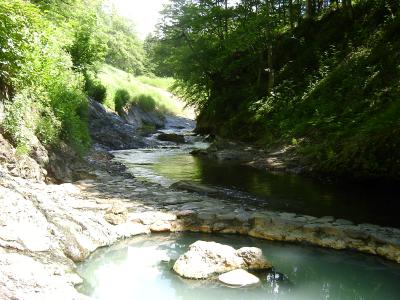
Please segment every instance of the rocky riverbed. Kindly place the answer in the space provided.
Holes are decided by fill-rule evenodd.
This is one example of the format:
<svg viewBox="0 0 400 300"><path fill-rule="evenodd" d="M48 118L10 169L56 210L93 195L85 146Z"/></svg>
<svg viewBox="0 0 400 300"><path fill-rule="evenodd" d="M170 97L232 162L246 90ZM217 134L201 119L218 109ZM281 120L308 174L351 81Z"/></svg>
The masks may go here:
<svg viewBox="0 0 400 300"><path fill-rule="evenodd" d="M46 171L28 157L23 165L11 148L2 157L0 168L0 200L2 204L0 212L0 294L3 299L86 299L74 287L82 281L75 271L75 263L83 261L97 248L113 244L118 240L141 234L148 234L152 232L173 232L182 231L241 234L271 240L308 243L333 249L351 249L380 256L400 263L400 230L368 224L357 224L328 216L320 218L283 212L271 212L249 204L177 190L136 179L124 170L123 166L110 162L112 156L101 150L93 150L77 175L70 179L74 183L50 184L43 181ZM8 149L5 142L2 149ZM126 143L136 143L135 139Z"/></svg>
<svg viewBox="0 0 400 300"><path fill-rule="evenodd" d="M352 249L381 256L400 263L400 230L365 224L354 225L349 221L329 217L317 218L309 216L263 211L258 211L250 205L236 204L229 201L174 190L124 176L114 175L99 170L94 173L95 178L78 181L72 184L53 185L13 176L5 172L1 172L0 187L0 197L2 204L0 238L0 293L7 299L78 299L85 298L74 289L74 285L80 283L80 279L74 272L74 263L82 261L92 252L99 247L110 245L120 239L151 232L186 231L214 233L237 233L265 239L295 242L306 242L324 247L339 249Z"/></svg>

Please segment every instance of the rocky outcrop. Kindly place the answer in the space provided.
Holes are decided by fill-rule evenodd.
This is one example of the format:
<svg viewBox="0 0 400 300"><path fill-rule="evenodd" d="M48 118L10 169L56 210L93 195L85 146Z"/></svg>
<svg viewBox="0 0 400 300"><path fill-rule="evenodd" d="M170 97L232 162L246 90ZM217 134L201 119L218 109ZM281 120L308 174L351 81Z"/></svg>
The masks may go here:
<svg viewBox="0 0 400 300"><path fill-rule="evenodd" d="M189 250L178 258L173 267L174 271L184 278L195 279L207 279L214 275L223 273L237 269L267 269L272 267L271 263L269 262L263 257L261 249L253 247L247 247L236 250L233 247L213 242L198 241L189 246Z"/></svg>
<svg viewBox="0 0 400 300"><path fill-rule="evenodd" d="M74 273L74 262L82 261L93 251L99 247L110 245L120 239L142 233L157 232L179 232L186 231L210 233L236 233L271 240L297 242L304 242L328 248L341 249L351 249L380 256L400 263L400 230L368 224L357 224L332 217L317 217L269 211L254 207L252 203L245 203L171 190L156 184L139 181L129 176L120 175L118 171L106 172L101 169L96 169L96 176L70 184L53 185L13 176L9 172L5 164L0 164L0 201L2 205L0 212L0 295L5 299L81 299L85 298L74 289L74 285L80 282L80 278ZM111 157L107 154L101 152L92 157L100 160L103 170L107 169L107 162ZM116 225L111 224L105 217L108 212L118 216L123 216L123 220ZM251 260L253 251L244 251L239 255L242 261Z"/></svg>
<svg viewBox="0 0 400 300"><path fill-rule="evenodd" d="M85 299L73 287L82 281L74 272L74 262L79 262L83 260L98 247L110 245L119 239L142 233L148 232L148 228L139 223L128 220L124 223L119 225L112 225L107 222L104 217L106 211L117 205L111 201L103 200L90 192L84 196L78 187L71 184L50 185L32 180L12 176L5 172L0 172L0 200L2 207L0 211L0 294L2 299ZM133 209L129 204L125 206Z"/></svg>
<svg viewBox="0 0 400 300"><path fill-rule="evenodd" d="M129 124L133 126L138 129L144 126L149 126L158 129L165 127L165 117L157 111L146 111L137 105L132 105L126 110L122 112L122 118Z"/></svg>
<svg viewBox="0 0 400 300"><path fill-rule="evenodd" d="M4 170L15 176L27 179L33 179L39 181L44 180L47 173L34 159L25 154L18 154L14 147L0 134L0 167L4 167Z"/></svg>
<svg viewBox="0 0 400 300"><path fill-rule="evenodd" d="M137 127L131 124L129 124L119 116L113 112L107 109L99 103L93 100L89 100L89 124L90 134L93 141L111 150L133 149L135 148L146 147L146 143L142 137L136 134Z"/></svg>
<svg viewBox="0 0 400 300"><path fill-rule="evenodd" d="M312 171L310 166L300 159L296 152L296 146L292 145L282 145L274 149L267 150L245 144L238 142L229 141L221 139L216 139L208 149L195 150L191 152L192 155L197 156L202 156L221 161L229 161L253 167L259 169L274 172L294 173L295 174L309 173Z"/></svg>

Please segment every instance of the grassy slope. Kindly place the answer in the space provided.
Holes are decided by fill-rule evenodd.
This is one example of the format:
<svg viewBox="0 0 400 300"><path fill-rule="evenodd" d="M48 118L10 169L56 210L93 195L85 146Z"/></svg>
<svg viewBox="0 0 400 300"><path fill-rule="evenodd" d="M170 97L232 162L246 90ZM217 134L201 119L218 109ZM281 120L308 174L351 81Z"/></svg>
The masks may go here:
<svg viewBox="0 0 400 300"><path fill-rule="evenodd" d="M98 74L98 77L103 85L107 88L107 96L105 101L105 105L114 111L114 100L115 92L119 89L124 89L128 91L131 97L142 95L147 95L152 97L155 101L157 110L164 112L169 112L175 114L180 114L182 109L175 99L169 95L166 91L173 83L173 79L169 78L155 78L143 76L135 77L132 75L121 70L105 64L100 70Z"/></svg>

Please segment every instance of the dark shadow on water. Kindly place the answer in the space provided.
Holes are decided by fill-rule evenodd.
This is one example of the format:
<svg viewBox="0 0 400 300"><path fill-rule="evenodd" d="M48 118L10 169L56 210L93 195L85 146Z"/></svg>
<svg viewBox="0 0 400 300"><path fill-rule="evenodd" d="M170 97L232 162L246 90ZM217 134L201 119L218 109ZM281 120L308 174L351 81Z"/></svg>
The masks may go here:
<svg viewBox="0 0 400 300"><path fill-rule="evenodd" d="M213 186L219 187L233 191L242 192L241 196L247 195L247 201L254 201L267 209L318 216L332 216L351 220L357 223L371 223L385 226L400 227L400 218L398 218L398 212L400 208L400 187L395 185L370 184L366 185L356 184L341 184L325 183L298 175L270 173L249 167L231 163L227 163L196 157L183 153L179 153L174 156L159 157L151 167L154 172L168 178L175 180L190 180Z"/></svg>

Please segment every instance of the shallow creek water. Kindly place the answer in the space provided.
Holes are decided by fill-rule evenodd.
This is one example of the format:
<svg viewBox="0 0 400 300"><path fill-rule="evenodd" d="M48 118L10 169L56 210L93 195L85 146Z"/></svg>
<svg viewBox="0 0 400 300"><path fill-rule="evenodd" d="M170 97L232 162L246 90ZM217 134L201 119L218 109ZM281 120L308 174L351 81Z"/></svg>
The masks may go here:
<svg viewBox="0 0 400 300"><path fill-rule="evenodd" d="M244 236L230 235L210 235L195 233L183 233L181 234L153 234L149 236L142 236L127 240L108 248L98 250L85 262L78 266L78 272L84 279L84 283L79 287L80 291L96 299L136 299L229 300L274 299L278 300L349 299L400 299L400 265L372 256L352 252L321 249L317 247L259 240ZM187 180L215 187L224 192L231 201L236 201L253 210L259 207L274 210L319 216L331 215L337 218L346 218L358 223L365 222L400 227L397 207L400 194L396 187L387 189L373 186L342 186L322 183L296 175L267 173L253 168L191 156L190 151L197 148L203 148L208 145L190 136L192 142L175 148L166 142L165 147L150 149L138 149L113 152L117 160L125 164L137 178L167 186L180 180ZM200 281L182 279L172 269L174 261L196 240L215 241L238 248L245 246L255 246L261 248L266 257L272 262L276 271L285 274L289 280L281 282L268 282L266 271L254 274L262 280L260 284L246 288L231 288L220 283L216 280Z"/></svg>
<svg viewBox="0 0 400 300"><path fill-rule="evenodd" d="M124 241L109 248L100 249L93 254L88 261L79 266L78 272L86 282L80 287L80 291L97 299L164 299L200 300L277 299L281 300L296 299L300 300L327 299L400 299L400 266L375 257L351 252L328 250L313 247L266 241L232 235L213 235L186 233L182 234L159 234L138 237ZM188 246L196 240L210 240L230 245L236 248L247 246L260 247L267 258L273 263L275 270L287 275L288 281L271 283L266 280L266 273L254 273L262 279L260 284L247 288L231 288L217 282L217 280L205 281L184 280L172 271L173 261L181 254L186 251Z"/></svg>
<svg viewBox="0 0 400 300"><path fill-rule="evenodd" d="M207 144L199 142L174 148L138 149L113 152L116 158L130 168L135 176L150 181L156 182L166 186L180 180L188 180L218 188L234 201L241 201L255 206L277 211L291 212L319 217L324 216L330 216L347 219L357 223L371 223L385 226L400 227L400 220L398 213L400 206L400 189L396 186L366 185L357 185L353 184L343 185L325 183L298 175L270 173L253 168L233 163L217 161L190 155L190 151L196 148L205 148Z"/></svg>

